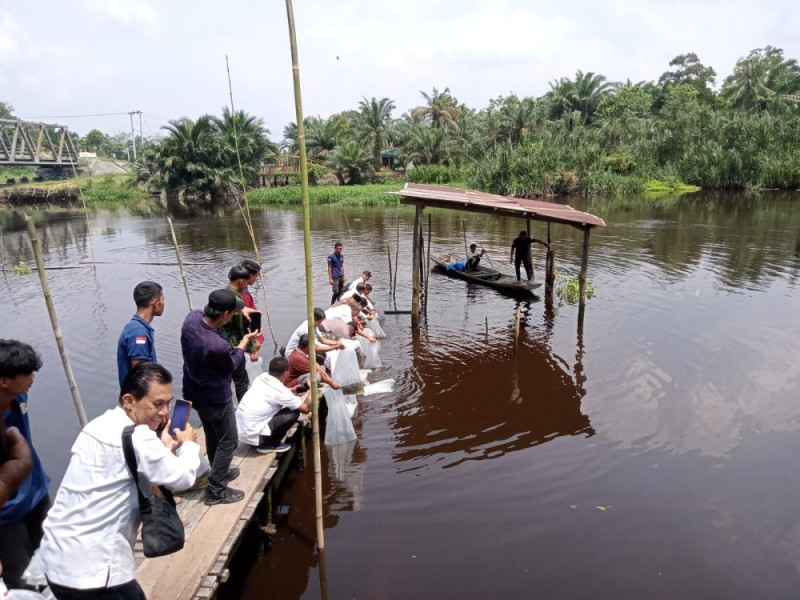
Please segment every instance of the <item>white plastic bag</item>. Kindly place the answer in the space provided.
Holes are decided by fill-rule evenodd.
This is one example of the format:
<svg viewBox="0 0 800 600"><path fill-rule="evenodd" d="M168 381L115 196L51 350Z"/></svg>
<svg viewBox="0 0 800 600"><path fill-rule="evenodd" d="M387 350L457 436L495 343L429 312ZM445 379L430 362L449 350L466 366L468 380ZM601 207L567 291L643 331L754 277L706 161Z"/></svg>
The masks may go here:
<svg viewBox="0 0 800 600"><path fill-rule="evenodd" d="M351 419L354 415L358 404L357 398L355 394L345 395L345 404L349 415Z"/></svg>
<svg viewBox="0 0 800 600"><path fill-rule="evenodd" d="M380 349L380 342L372 342L361 336L359 336L362 351L365 358L362 365L363 369L377 369L382 367L382 363L379 355ZM365 328L366 333L372 333L368 328Z"/></svg>
<svg viewBox="0 0 800 600"><path fill-rule="evenodd" d="M356 436L348 410L346 405L345 398L341 390L334 390L331 388L327 388L324 393L328 408L325 437L324 442L326 446L333 446L346 443L355 440Z"/></svg>
<svg viewBox="0 0 800 600"><path fill-rule="evenodd" d="M263 367L263 359L260 355L257 361L254 362L250 360L249 356L246 352L245 358L246 362L246 370L249 380L251 386L252 382L262 373Z"/></svg>
<svg viewBox="0 0 800 600"><path fill-rule="evenodd" d="M343 387L361 383L358 360L355 349L351 347L340 350L331 351L327 353L330 357L332 366L331 373L333 380Z"/></svg>
<svg viewBox="0 0 800 600"><path fill-rule="evenodd" d="M395 379L387 379L378 382L366 385L364 387L363 395L367 396L392 392L395 386Z"/></svg>
<svg viewBox="0 0 800 600"><path fill-rule="evenodd" d="M374 337L378 339L386 338L386 334L382 328L377 317L374 317L369 323L369 327L374 333Z"/></svg>

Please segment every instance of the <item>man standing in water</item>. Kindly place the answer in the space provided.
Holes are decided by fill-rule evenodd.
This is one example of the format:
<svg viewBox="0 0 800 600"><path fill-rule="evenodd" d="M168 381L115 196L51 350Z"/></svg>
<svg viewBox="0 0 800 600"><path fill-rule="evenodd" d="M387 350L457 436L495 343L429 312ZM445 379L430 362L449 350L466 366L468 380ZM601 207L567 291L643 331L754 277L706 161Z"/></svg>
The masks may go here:
<svg viewBox="0 0 800 600"><path fill-rule="evenodd" d="M345 280L344 257L342 253L343 246L340 242L336 242L334 248L334 252L327 257L328 267L329 283L331 284L333 294L331 300L331 306L339 299L344 289Z"/></svg>
<svg viewBox="0 0 800 600"><path fill-rule="evenodd" d="M531 244L537 240L528 236L528 232L523 230L519 235L512 243L511 247L509 263L514 262L517 280L520 281L520 264L524 265L528 281L533 280L533 269L531 261Z"/></svg>
<svg viewBox="0 0 800 600"><path fill-rule="evenodd" d="M150 281L138 283L134 289L133 297L137 307L136 313L123 329L118 341L117 357L118 375L120 387L129 370L137 364L144 361L157 362L154 340L154 331L151 325L154 318L163 314L165 303L163 291L160 284Z"/></svg>

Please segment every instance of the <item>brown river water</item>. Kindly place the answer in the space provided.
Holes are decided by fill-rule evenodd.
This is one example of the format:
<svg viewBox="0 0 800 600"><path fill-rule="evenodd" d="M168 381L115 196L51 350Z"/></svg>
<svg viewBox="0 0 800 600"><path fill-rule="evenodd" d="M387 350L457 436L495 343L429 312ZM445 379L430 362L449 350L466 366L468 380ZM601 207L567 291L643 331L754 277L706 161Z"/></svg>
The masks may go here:
<svg viewBox="0 0 800 600"><path fill-rule="evenodd" d="M432 272L427 317L414 332L407 315L384 315L383 367L371 380L397 379L395 392L361 400L354 420L358 441L322 452L326 546L324 566L314 550L313 469L291 472L277 501L290 507L271 549L225 597L260 598L481 598L548 596L558 598L796 598L800 587L800 194L726 195L698 194L679 198L573 199L571 205L604 217L609 227L593 230L589 272L596 296L588 302L583 333L577 334L577 306L535 298L519 300ZM141 262L175 262L168 227L162 215L102 211L90 214L89 230L82 214L44 213L39 228L49 265L76 265L96 257L98 267L48 271L65 341L90 419L116 403L116 340L133 311L132 288L139 280L152 279L165 285L166 313L154 322L159 359L180 377L179 328L188 308L177 267L136 265ZM31 392L30 410L36 445L56 486L64 472L78 427L36 275L20 276L7 270L19 261L34 264L20 217L0 211L6 272L0 283L1 335L33 343L45 359ZM398 222L401 247L396 308L409 309L412 210L320 207L313 210L314 295L323 306L330 297L324 261L335 240L342 240L349 275L371 268L379 308L391 308L386 245L395 250ZM299 211L271 210L255 213L274 330L281 345L305 316L302 221ZM253 253L240 214L222 212L175 219L184 261L211 264L186 267L194 305L201 308L209 291L225 285L228 267ZM491 258L500 263L524 222L434 209L432 251L463 251L463 227L469 240L482 243ZM581 232L565 226L552 227L558 269L565 278L578 275ZM514 308L521 307L523 328L516 357L512 350ZM543 256L535 254L536 279L543 281ZM533 236L546 237L545 225L533 224Z"/></svg>

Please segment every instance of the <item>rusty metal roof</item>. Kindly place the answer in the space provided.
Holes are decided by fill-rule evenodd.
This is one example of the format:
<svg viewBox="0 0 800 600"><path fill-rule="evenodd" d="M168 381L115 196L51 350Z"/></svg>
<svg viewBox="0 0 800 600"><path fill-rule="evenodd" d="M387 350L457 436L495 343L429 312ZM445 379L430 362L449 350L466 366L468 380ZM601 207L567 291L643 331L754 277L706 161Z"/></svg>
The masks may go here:
<svg viewBox="0 0 800 600"><path fill-rule="evenodd" d="M547 222L561 223L578 227L587 227L606 226L605 221L601 218L586 212L579 211L569 206L550 202L497 195L483 192L443 186L406 183L402 190L388 193L401 196L401 203L474 212L516 217Z"/></svg>

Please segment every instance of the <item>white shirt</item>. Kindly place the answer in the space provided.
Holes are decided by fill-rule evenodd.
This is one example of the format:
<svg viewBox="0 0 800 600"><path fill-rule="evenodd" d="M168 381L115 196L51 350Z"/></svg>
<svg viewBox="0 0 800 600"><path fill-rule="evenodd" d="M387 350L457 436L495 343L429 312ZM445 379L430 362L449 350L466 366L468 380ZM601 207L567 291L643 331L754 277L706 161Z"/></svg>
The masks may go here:
<svg viewBox="0 0 800 600"><path fill-rule="evenodd" d="M351 291L355 292L356 286L360 283L366 283L366 282L363 278L363 273L359 278L350 283L348 287L348 291L353 290Z"/></svg>
<svg viewBox="0 0 800 600"><path fill-rule="evenodd" d="M351 307L347 304L343 304L343 305L331 307L326 310L325 313L327 319L338 319L343 321L348 322L352 320L352 312ZM285 356L289 356L288 352Z"/></svg>
<svg viewBox="0 0 800 600"><path fill-rule="evenodd" d="M284 356L288 358L297 346L300 338L302 334L308 333L308 321L306 320L295 330L287 343L285 347L285 351Z"/></svg>
<svg viewBox="0 0 800 600"><path fill-rule="evenodd" d="M356 287L351 287L340 296L339 301L344 301L353 296L358 291L354 288Z"/></svg>
<svg viewBox="0 0 800 600"><path fill-rule="evenodd" d="M238 441L255 446L259 445L259 435L270 436L269 422L282 408L299 409L303 402L301 398L297 396L279 380L268 373L262 373L253 383L240 402L236 410L236 420L239 437Z"/></svg>
<svg viewBox="0 0 800 600"><path fill-rule="evenodd" d="M42 568L48 579L64 586L80 589L104 588L123 584L135 579L135 563L133 549L140 521L139 504L134 481L124 459L121 437L123 428L134 423L121 407L117 407L92 420L80 433L72 448L72 456L54 502L43 525L44 535L40 550ZM163 485L172 490L184 490L193 485L201 466L200 446L190 441L184 442L175 455L168 450L153 431L145 425L139 425L133 431L132 438L142 490L149 490L152 485Z"/></svg>

